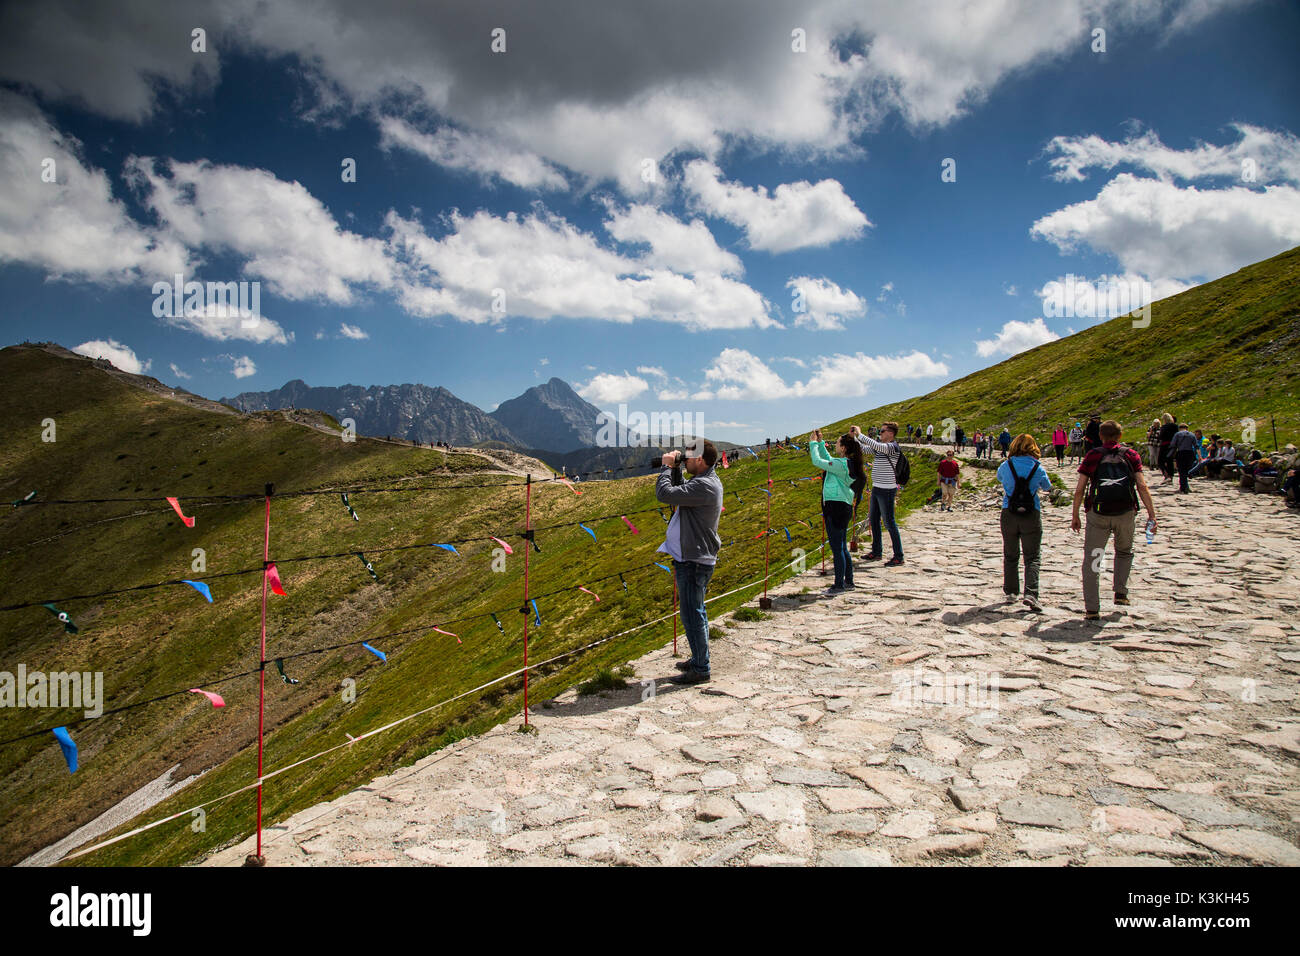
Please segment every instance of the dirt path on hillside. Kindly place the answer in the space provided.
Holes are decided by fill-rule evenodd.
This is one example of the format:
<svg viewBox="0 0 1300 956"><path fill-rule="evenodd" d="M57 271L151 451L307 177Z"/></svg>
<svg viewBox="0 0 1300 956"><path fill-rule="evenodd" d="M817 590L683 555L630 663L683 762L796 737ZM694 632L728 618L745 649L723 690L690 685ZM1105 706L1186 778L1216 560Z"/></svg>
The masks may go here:
<svg viewBox="0 0 1300 956"><path fill-rule="evenodd" d="M531 864L860 865L919 864L1166 865L1263 863L1300 866L1300 625L1300 537L1296 517L1278 498L1243 494L1229 483L1198 481L1189 497L1155 487L1162 531L1150 546L1139 533L1129 609L1113 608L1103 587L1102 621L1085 624L1079 585L1082 544L1068 529L1069 507L1046 510L1041 615L1000 603L1001 546L991 472L978 471L952 514L929 508L912 514L903 533L908 562L900 568L859 565L857 591L834 599L803 591L825 586L815 569L779 587L771 620L731 626L714 645L714 682L682 689L663 681L672 671L671 647L634 661L637 677L655 681L601 698L566 693L535 713L537 736L518 734L518 719L295 816L266 832L265 851L270 865L527 865ZM237 865L252 849L249 841L210 856L208 865Z"/></svg>

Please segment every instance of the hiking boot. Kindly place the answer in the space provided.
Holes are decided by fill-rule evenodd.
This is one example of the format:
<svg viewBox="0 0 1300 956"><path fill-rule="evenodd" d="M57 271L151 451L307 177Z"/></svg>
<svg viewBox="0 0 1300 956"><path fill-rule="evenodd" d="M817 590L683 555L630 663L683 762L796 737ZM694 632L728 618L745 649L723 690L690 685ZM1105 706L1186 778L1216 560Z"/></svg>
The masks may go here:
<svg viewBox="0 0 1300 956"><path fill-rule="evenodd" d="M672 676L668 678L669 682L680 685L691 685L709 682L711 679L711 674L698 671L698 670L691 669L677 675Z"/></svg>
<svg viewBox="0 0 1300 956"><path fill-rule="evenodd" d="M882 559L882 554L878 553L868 553L863 559L864 562L869 561L876 561Z"/></svg>
<svg viewBox="0 0 1300 956"><path fill-rule="evenodd" d="M682 661L677 661L674 665L677 670L682 672L686 672L692 669L692 663L690 659Z"/></svg>
<svg viewBox="0 0 1300 956"><path fill-rule="evenodd" d="M899 566L904 563L903 558L895 556L885 562L884 566L889 567Z"/></svg>
<svg viewBox="0 0 1300 956"><path fill-rule="evenodd" d="M834 585L823 590L823 596L832 597L841 594L846 589L842 586L836 586Z"/></svg>
<svg viewBox="0 0 1300 956"><path fill-rule="evenodd" d="M1023 603L1032 611L1038 612L1042 612L1042 606L1036 595L1026 594L1023 599Z"/></svg>
<svg viewBox="0 0 1300 956"><path fill-rule="evenodd" d="M1120 595L1116 594L1114 598L1114 604L1118 606L1130 606L1131 603L1127 595Z"/></svg>
<svg viewBox="0 0 1300 956"><path fill-rule="evenodd" d="M1084 616L1084 621L1096 621L1100 619L1100 612L1086 612Z"/></svg>
<svg viewBox="0 0 1300 956"><path fill-rule="evenodd" d="M1019 595L1016 593L1004 593L1002 600L1003 605L1009 605L1015 603L1018 599Z"/></svg>

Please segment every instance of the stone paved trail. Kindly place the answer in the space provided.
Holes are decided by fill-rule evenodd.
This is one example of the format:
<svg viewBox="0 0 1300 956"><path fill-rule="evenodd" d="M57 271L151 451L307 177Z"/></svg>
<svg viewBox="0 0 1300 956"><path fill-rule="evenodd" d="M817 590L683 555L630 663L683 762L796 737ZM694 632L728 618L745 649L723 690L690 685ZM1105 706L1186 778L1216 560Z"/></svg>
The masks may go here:
<svg viewBox="0 0 1300 956"><path fill-rule="evenodd" d="M1155 487L1162 526L1153 546L1139 533L1130 608L1117 614L1103 582L1102 622L1085 626L1079 585L1082 542L1069 531L1069 507L1046 509L1041 614L1000 603L1000 540L990 473L976 471L955 512L917 511L904 528L904 567L858 566L856 593L827 599L815 569L777 588L770 620L731 625L714 645L714 682L681 689L662 680L673 672L670 646L633 662L638 679L659 679L653 697L639 685L604 697L579 697L571 689L535 712L536 737L517 733L518 719L295 816L266 834L268 864L515 865L593 864L792 865L984 864L1095 865L1300 864L1300 574L1300 521L1275 498L1244 494L1228 483L1196 481L1191 497ZM212 855L208 864L237 865L251 849L251 840Z"/></svg>

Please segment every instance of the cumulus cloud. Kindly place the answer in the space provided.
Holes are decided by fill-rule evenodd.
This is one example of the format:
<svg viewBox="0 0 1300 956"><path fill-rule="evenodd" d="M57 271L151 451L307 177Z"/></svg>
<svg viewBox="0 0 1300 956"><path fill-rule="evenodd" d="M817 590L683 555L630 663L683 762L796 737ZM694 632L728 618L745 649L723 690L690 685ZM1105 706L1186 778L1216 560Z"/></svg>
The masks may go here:
<svg viewBox="0 0 1300 956"><path fill-rule="evenodd" d="M807 326L820 330L843 330L845 319L860 318L867 313L867 302L850 289L843 288L828 279L801 276L789 279L785 286L792 291L793 303L792 308L796 315L795 326Z"/></svg>
<svg viewBox="0 0 1300 956"><path fill-rule="evenodd" d="M858 397L867 394L869 383L876 381L947 376L950 372L947 366L918 351L896 356L869 356L862 353L821 356L812 360L813 372L806 381L787 383L762 360L744 349L728 348L722 351L705 371L705 386L695 397L701 399L713 398L725 400L763 400L827 396Z"/></svg>
<svg viewBox="0 0 1300 956"><path fill-rule="evenodd" d="M58 131L37 108L23 98L0 89L0 263L18 263L41 269L50 277L115 285L137 282L144 276L169 275L189 268L189 255L181 243L157 230L133 221L124 204L113 196L111 182L106 173L85 163L81 142ZM51 169L56 182L42 181L44 170Z"/></svg>
<svg viewBox="0 0 1300 956"><path fill-rule="evenodd" d="M1123 271L1163 279L1212 279L1300 244L1300 188L1278 184L1259 190L1236 186L1219 189L1203 189L1122 173L1104 186L1096 198L1076 203L1042 217L1032 225L1031 235L1051 242L1063 252L1073 252L1082 245L1116 257Z"/></svg>
<svg viewBox="0 0 1300 956"><path fill-rule="evenodd" d="M556 190L566 189L569 183L560 172L532 152L507 145L489 136L444 125L431 133L422 132L398 117L384 116L379 119L382 149L400 148L414 152L441 166L474 173L485 179L496 177L522 188Z"/></svg>
<svg viewBox="0 0 1300 956"><path fill-rule="evenodd" d="M623 374L603 373L594 376L591 381L578 388L577 392L581 397L598 406L605 405L615 405L629 401L647 391L650 387L646 380L635 375L624 372Z"/></svg>
<svg viewBox="0 0 1300 956"><path fill-rule="evenodd" d="M293 339L293 333L286 333L279 324L255 312L242 316L237 308L209 299L200 308L184 308L182 312L159 316L166 323L217 341L234 340L243 340L261 344L286 344Z"/></svg>
<svg viewBox="0 0 1300 956"><path fill-rule="evenodd" d="M1235 123L1230 125L1237 133L1237 141L1226 145L1199 142L1193 147L1181 150L1165 146L1153 130L1137 133L1122 141L1109 141L1097 135L1053 137L1045 150L1054 179L1061 181L1084 181L1089 169L1111 170L1121 165L1143 170L1162 180L1191 181L1210 178L1237 179L1264 184L1272 182L1300 184L1300 137L1287 131L1274 131L1244 123Z"/></svg>
<svg viewBox="0 0 1300 956"><path fill-rule="evenodd" d="M143 120L154 113L163 91L181 95L210 87L220 73L219 51L296 59L318 98L306 116L321 121L344 115L392 115L393 100L410 104L411 115L434 114L457 129L490 135L494 141L523 144L542 161L592 180L613 179L631 194L654 189L641 177L642 163L692 151L715 160L733 140L782 151L826 155L852 151L855 136L895 113L917 128L947 123L976 105L1005 78L1085 47L1095 24L1160 38L1219 12L1226 0L1058 0L967 0L958 17L946 0L919 0L906 4L814 0L800 5L796 19L784 0L752 0L738 18L732 0L698 0L661 4L591 4L581 0L512 4L495 20L474 2L422 5L399 0L283 0L272 5L256 0L182 0L167 4L128 0L101 11L74 0L45 0L40 5L10 4L0 8L0 77L118 119ZM196 57L187 44L192 26L202 23L209 32L209 53ZM489 53L489 31L500 19L507 27L507 53ZM806 53L791 53L791 29L806 30ZM434 148L466 162L464 145L449 141Z"/></svg>
<svg viewBox="0 0 1300 956"><path fill-rule="evenodd" d="M169 363L169 367L174 377L180 380L187 380L193 378L190 374L185 372L174 363Z"/></svg>
<svg viewBox="0 0 1300 956"><path fill-rule="evenodd" d="M1127 314L1151 302L1186 291L1191 284L1172 279L1157 279L1153 281L1144 276L1130 273L1126 274L1104 274L1094 279L1070 274L1048 282L1034 293L1042 302L1044 315L1050 317L1073 317L1105 320Z"/></svg>
<svg viewBox="0 0 1300 956"><path fill-rule="evenodd" d="M871 223L835 179L824 179L815 184L804 181L779 185L770 194L766 187L748 188L739 183L723 181L721 170L708 160L696 160L686 164L682 185L698 206L711 215L729 221L743 230L751 248L777 253L801 248L825 246L837 241L859 237Z"/></svg>
<svg viewBox="0 0 1300 956"><path fill-rule="evenodd" d="M995 338L975 341L977 355L985 358L997 355L1011 356L1051 341L1057 340L1061 337L1050 330L1042 318L1036 318L1029 322L1014 320L1006 322Z"/></svg>
<svg viewBox="0 0 1300 956"><path fill-rule="evenodd" d="M168 233L192 248L205 248L242 257L244 275L265 280L272 292L291 300L321 300L337 305L352 305L356 286L388 287L393 283L392 266L381 240L363 237L341 229L326 207L301 184L281 180L267 170L214 164L206 161L189 162L133 157L127 163L127 176L142 195L142 201L162 222Z"/></svg>
<svg viewBox="0 0 1300 956"><path fill-rule="evenodd" d="M618 241L631 244L646 244L651 248L641 259L647 264L689 275L712 272L723 275L740 276L745 269L737 256L719 247L713 235L702 220L696 219L687 224L652 206L637 204L623 210L613 211L604 228Z"/></svg>
<svg viewBox="0 0 1300 956"><path fill-rule="evenodd" d="M93 340L82 343L71 350L76 353L96 359L107 359L117 368L123 371L135 374L142 374L149 369L151 362L147 360L142 362L131 348L113 339Z"/></svg>
<svg viewBox="0 0 1300 956"><path fill-rule="evenodd" d="M341 323L340 328L340 334L345 338L356 340L365 340L369 338L369 334L359 327L345 323Z"/></svg>
<svg viewBox="0 0 1300 956"><path fill-rule="evenodd" d="M523 217L513 213L500 218L482 209L468 217L454 210L446 217L447 235L432 238L420 223L389 212L390 250L405 265L396 289L399 303L412 314L427 316L447 315L470 322L498 322L506 316L540 319L560 317L592 318L624 323L651 319L681 324L693 329L765 328L776 325L762 296L744 283L710 272L688 277L657 266L654 262L625 256L602 247L594 238L559 216L539 209ZM500 302L505 312L492 310Z"/></svg>
<svg viewBox="0 0 1300 956"><path fill-rule="evenodd" d="M233 374L238 379L249 377L256 373L256 367L254 362L247 356L242 356L238 357L231 357L233 362Z"/></svg>

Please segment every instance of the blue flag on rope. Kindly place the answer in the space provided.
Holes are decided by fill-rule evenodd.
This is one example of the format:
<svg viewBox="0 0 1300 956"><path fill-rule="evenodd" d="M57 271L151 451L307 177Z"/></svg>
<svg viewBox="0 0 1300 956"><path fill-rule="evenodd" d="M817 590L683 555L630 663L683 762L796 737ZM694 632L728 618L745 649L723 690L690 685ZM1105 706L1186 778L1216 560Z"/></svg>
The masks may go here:
<svg viewBox="0 0 1300 956"><path fill-rule="evenodd" d="M529 599L535 615L535 623L537 626L541 626L540 614L538 610L537 604L535 599Z"/></svg>
<svg viewBox="0 0 1300 956"><path fill-rule="evenodd" d="M387 663L387 658L386 654L378 650L369 644L363 642L362 646L371 653L380 658L382 662Z"/></svg>
<svg viewBox="0 0 1300 956"><path fill-rule="evenodd" d="M66 728L61 726L53 729L53 733L59 743L70 772L75 773L78 768L78 749Z"/></svg>
<svg viewBox="0 0 1300 956"><path fill-rule="evenodd" d="M597 537L595 532L590 528L583 523L580 523L579 526L581 528L589 534L590 534L593 539L593 541L597 541Z"/></svg>
<svg viewBox="0 0 1300 956"><path fill-rule="evenodd" d="M183 579L183 583L185 583L192 587L207 599L208 603L213 603L213 599L208 585L203 582Z"/></svg>
<svg viewBox="0 0 1300 956"><path fill-rule="evenodd" d="M783 526L783 530L785 533L788 542L792 542L792 540L788 527Z"/></svg>
<svg viewBox="0 0 1300 956"><path fill-rule="evenodd" d="M664 565L656 562L656 565L662 569L672 574L671 568Z"/></svg>
<svg viewBox="0 0 1300 956"><path fill-rule="evenodd" d="M459 555L458 551L456 549L453 545L449 544L445 544L435 543L433 546L449 551L452 553Z"/></svg>

